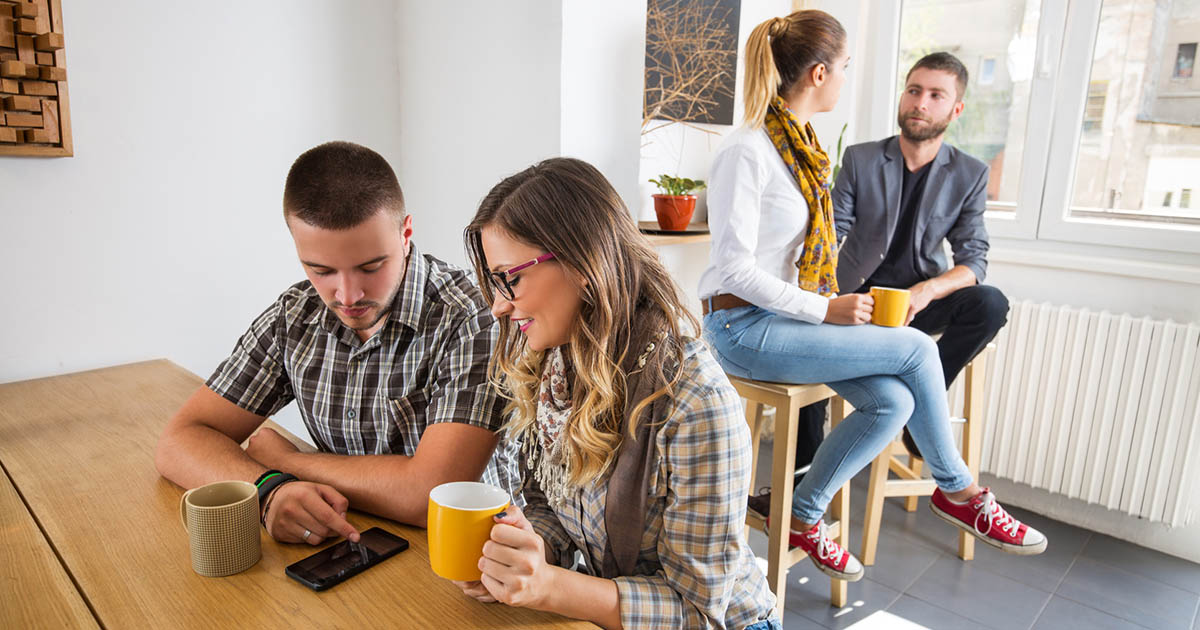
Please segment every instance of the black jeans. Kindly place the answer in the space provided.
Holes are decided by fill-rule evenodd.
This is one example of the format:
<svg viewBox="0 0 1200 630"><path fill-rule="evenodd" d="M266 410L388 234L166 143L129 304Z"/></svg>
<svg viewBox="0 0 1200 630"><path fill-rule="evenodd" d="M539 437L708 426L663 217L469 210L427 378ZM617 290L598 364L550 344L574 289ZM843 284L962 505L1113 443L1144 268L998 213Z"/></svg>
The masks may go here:
<svg viewBox="0 0 1200 630"><path fill-rule="evenodd" d="M1006 323L1009 304L1003 293L993 286L977 284L960 289L941 299L935 300L915 316L910 325L929 334L943 333L937 343L947 388L967 363L980 353ZM798 469L811 463L813 456L823 440L823 426L826 416L827 400L800 409L795 465Z"/></svg>

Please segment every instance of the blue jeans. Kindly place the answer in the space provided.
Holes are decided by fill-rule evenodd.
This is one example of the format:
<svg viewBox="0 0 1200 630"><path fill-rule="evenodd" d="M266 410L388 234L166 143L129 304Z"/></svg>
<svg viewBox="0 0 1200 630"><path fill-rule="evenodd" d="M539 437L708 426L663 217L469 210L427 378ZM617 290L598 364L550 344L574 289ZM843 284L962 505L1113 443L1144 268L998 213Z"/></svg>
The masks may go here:
<svg viewBox="0 0 1200 630"><path fill-rule="evenodd" d="M745 630L782 630L782 626L780 620L777 618L773 617L768 619L757 622L752 625L745 628Z"/></svg>
<svg viewBox="0 0 1200 630"><path fill-rule="evenodd" d="M935 342L923 332L908 327L888 328L871 325L847 326L807 323L780 316L754 305L712 312L704 317L704 334L725 371L731 375L758 380L798 384L825 383L856 408L830 434L817 450L811 468L793 494L793 515L803 522L814 523L821 518L836 491L876 457L906 423L938 486L946 493L964 490L974 482L954 442L950 426L944 378Z"/></svg>

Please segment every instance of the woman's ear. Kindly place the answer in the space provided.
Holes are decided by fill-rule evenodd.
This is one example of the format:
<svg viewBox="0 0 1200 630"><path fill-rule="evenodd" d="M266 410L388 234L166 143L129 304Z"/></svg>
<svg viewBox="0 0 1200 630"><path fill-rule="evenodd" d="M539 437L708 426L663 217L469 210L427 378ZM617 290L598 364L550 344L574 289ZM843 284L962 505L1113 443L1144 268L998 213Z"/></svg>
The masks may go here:
<svg viewBox="0 0 1200 630"><path fill-rule="evenodd" d="M813 86L820 87L825 81L827 77L827 69L824 63L819 63L813 67L810 73L810 78Z"/></svg>

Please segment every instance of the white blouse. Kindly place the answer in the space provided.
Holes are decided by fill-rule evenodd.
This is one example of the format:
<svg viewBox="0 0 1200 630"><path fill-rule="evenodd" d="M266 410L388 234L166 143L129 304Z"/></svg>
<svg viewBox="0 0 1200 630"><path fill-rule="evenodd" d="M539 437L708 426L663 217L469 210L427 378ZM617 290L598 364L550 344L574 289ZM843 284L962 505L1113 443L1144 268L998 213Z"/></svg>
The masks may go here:
<svg viewBox="0 0 1200 630"><path fill-rule="evenodd" d="M711 261L701 276L698 295L703 299L727 292L777 314L811 323L824 322L829 299L798 287L798 270L795 265L803 250L809 215L808 207L793 176L771 142L764 128L753 129L743 126L727 137L715 156L708 181L708 221L712 237Z"/></svg>

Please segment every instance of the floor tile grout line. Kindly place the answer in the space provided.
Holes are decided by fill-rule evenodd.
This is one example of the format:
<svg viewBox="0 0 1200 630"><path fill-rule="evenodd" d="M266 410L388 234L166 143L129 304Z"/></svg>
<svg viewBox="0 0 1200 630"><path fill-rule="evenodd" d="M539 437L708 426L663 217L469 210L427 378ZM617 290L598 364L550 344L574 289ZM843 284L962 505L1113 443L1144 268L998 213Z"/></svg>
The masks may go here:
<svg viewBox="0 0 1200 630"><path fill-rule="evenodd" d="M1043 604L1027 630L1031 630L1036 626L1038 621L1044 613L1049 604L1057 594L1058 590L1082 553L1082 549L1086 547L1087 543L1091 540L1092 535L1090 531L1088 536L1081 547L1079 552L1076 553L1068 567L1059 578L1049 598Z"/></svg>
<svg viewBox="0 0 1200 630"><path fill-rule="evenodd" d="M1132 620L1121 617L1095 607L1066 595L1056 593L1053 595L1088 609L1108 616L1127 624L1131 624L1139 628L1147 630L1154 630L1149 627Z"/></svg>
<svg viewBox="0 0 1200 630"><path fill-rule="evenodd" d="M1105 565L1114 568L1118 569L1173 588L1189 593L1193 595L1200 596L1200 592L1187 588L1146 575L1130 571L1119 565L1108 562L1101 558L1084 555L1082 550L1079 555L1082 555L1088 559ZM1189 562L1191 562L1168 554L1164 554L1170 557ZM1114 538L1120 542L1128 542L1123 540ZM1142 547L1134 543L1127 543L1129 544ZM1092 532L1093 536L1096 532Z"/></svg>
<svg viewBox="0 0 1200 630"><path fill-rule="evenodd" d="M972 622L985 627L992 628L996 628L994 627L972 619L929 600L914 594L905 592L904 594L916 600L945 612Z"/></svg>

